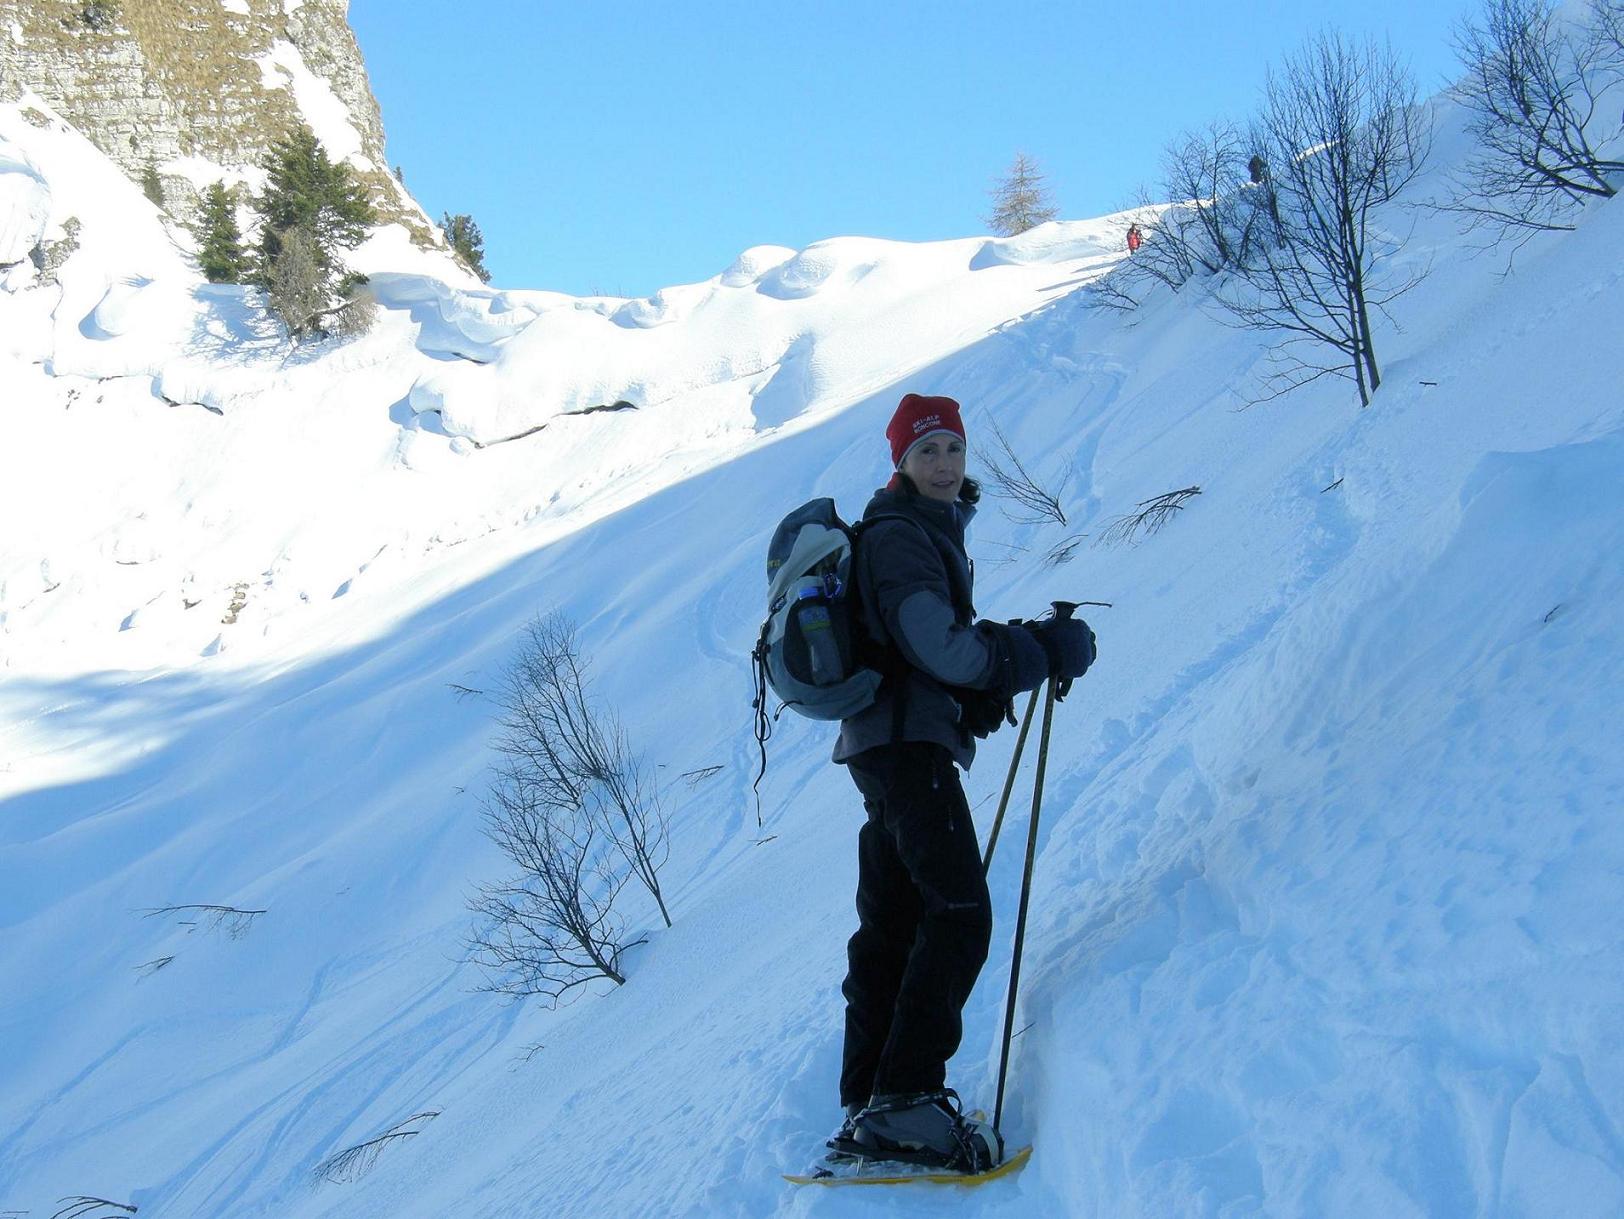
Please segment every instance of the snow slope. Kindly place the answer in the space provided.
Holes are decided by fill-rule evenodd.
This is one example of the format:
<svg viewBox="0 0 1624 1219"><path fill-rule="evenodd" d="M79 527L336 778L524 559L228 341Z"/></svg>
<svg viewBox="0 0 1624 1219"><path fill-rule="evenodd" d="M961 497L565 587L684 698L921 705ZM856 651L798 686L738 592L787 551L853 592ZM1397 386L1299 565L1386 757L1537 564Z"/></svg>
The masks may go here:
<svg viewBox="0 0 1624 1219"><path fill-rule="evenodd" d="M384 310L378 330L350 345L289 354L237 290L205 287L72 131L34 128L0 106L0 233L81 219L86 232L58 287L7 281L0 319L0 698L0 1207L47 1215L64 1195L98 1195L174 1216L926 1214L1071 1215L1607 1216L1624 1212L1620 936L1610 911L1624 867L1624 767L1615 726L1624 673L1624 409L1615 372L1624 221L1612 206L1523 252L1513 278L1423 216L1408 254L1436 265L1385 336L1385 385L1368 411L1335 385L1239 411L1269 340L1216 324L1192 290L1123 319L1076 290L1118 257L1115 220L1054 224L1011 242L886 243L857 238L748 252L713 279L632 302L474 289L380 237L366 253ZM854 511L885 474L884 423L905 389L960 397L975 441L994 418L1068 505L1067 527L1013 524L990 501L971 531L984 615L1034 614L1054 597L1092 600L1102 659L1057 713L1005 1130L1039 1149L1020 1176L976 1192L794 1193L777 1174L801 1168L836 1122L839 998L860 808L821 728L782 718L755 827L746 656L760 618L765 538L784 510L822 493ZM672 819L671 930L628 890L630 981L554 1011L483 995L462 956L468 892L504 869L476 822L490 722L489 690L528 618L556 606L580 622L598 687L660 770ZM999 930L952 1074L966 1096L991 1100L1025 814L1019 807L992 871ZM1108 522L1151 495L1196 484L1202 491L1162 533L1127 548L1093 546ZM353 1182L319 1181L322 1159L430 1111ZM984 833L1013 733L993 739L965 781ZM245 928L148 910L205 901L264 911Z"/></svg>

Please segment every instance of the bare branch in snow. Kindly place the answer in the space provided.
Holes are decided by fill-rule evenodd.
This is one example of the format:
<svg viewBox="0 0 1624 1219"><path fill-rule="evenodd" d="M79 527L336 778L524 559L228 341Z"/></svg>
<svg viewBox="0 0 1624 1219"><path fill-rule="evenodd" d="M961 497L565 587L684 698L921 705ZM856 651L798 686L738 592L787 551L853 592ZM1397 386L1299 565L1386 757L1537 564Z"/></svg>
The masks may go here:
<svg viewBox="0 0 1624 1219"><path fill-rule="evenodd" d="M1192 486L1165 493L1140 502L1134 511L1115 518L1101 534L1097 544L1111 546L1135 543L1158 532L1180 511L1188 500L1201 493L1200 486Z"/></svg>
<svg viewBox="0 0 1624 1219"><path fill-rule="evenodd" d="M416 1124L426 1123L439 1115L439 1111L425 1111L411 1116L383 1133L362 1143L344 1149L322 1160L313 1171L317 1177L333 1183L346 1183L353 1182L371 1171L383 1149L390 1144L411 1138L421 1132L421 1128L411 1128Z"/></svg>
<svg viewBox="0 0 1624 1219"><path fill-rule="evenodd" d="M1015 522L1031 524L1052 521L1065 526L1067 519L1058 497L1039 482L1016 453L999 425L994 421L989 425L996 444L992 449L978 448L978 456L987 473L988 490L995 496L1013 505L1013 509L1006 509L1006 515ZM1069 468L1059 481L1064 482L1070 473Z"/></svg>

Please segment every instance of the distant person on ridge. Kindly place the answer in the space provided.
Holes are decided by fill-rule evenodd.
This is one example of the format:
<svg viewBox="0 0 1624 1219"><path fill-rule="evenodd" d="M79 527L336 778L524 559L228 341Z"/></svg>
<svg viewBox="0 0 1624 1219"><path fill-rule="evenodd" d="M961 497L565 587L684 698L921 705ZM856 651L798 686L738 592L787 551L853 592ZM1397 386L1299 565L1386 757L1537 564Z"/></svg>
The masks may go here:
<svg viewBox="0 0 1624 1219"><path fill-rule="evenodd" d="M904 396L886 432L895 474L868 504L854 572L866 635L894 655L875 702L842 722L833 760L846 765L863 799L867 820L859 832L858 929L848 942L847 1008L840 1097L847 1119L829 1146L880 1160L889 1149L925 1154L956 1170L981 1171L1002 1158L989 1125L964 1118L956 1093L945 1087L946 1064L962 1040L961 1013L987 955L993 916L974 825L957 772L974 758L975 742L1001 725L1014 693L1037 688L1045 679L1080 677L1095 657L1094 635L1080 619L1003 624L975 619L965 531L981 492L966 474L966 438L958 403L949 397Z"/></svg>
<svg viewBox="0 0 1624 1219"><path fill-rule="evenodd" d="M1143 240L1141 231L1137 223L1132 223L1127 232L1126 243L1130 255L1136 253Z"/></svg>

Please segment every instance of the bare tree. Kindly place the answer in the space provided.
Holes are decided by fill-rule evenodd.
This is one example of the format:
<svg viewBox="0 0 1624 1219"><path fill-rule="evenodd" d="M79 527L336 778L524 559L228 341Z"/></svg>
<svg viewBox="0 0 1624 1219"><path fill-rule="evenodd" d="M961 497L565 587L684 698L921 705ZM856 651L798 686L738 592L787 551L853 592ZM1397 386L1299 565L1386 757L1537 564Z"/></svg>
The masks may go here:
<svg viewBox="0 0 1624 1219"><path fill-rule="evenodd" d="M1103 303L1118 308L1135 308L1154 285L1163 284L1175 291L1196 276L1209 276L1245 263L1267 228L1271 209L1263 200L1273 194L1265 173L1256 184L1248 181L1247 161L1256 158L1249 137L1231 123L1212 123L1202 129L1183 132L1170 141L1163 151L1162 176L1155 190L1165 203L1156 203L1144 188L1126 219L1139 227L1144 241L1134 259L1122 262L1098 295Z"/></svg>
<svg viewBox="0 0 1624 1219"><path fill-rule="evenodd" d="M1281 224L1274 240L1255 242L1240 270L1218 293L1218 301L1243 326L1287 332L1291 337L1274 352L1273 398L1329 374L1355 380L1363 406L1380 384L1372 319L1425 274L1378 276L1377 257L1394 252L1402 242L1378 227L1376 210L1399 195L1417 176L1430 148L1430 132L1417 102L1414 82L1388 48L1352 45L1334 31L1317 36L1269 77L1255 141L1268 170L1269 202Z"/></svg>
<svg viewBox="0 0 1624 1219"><path fill-rule="evenodd" d="M556 612L529 623L520 650L497 697L501 713L497 752L524 765L554 803L583 809L655 901L668 928L671 924L657 874L667 857L668 824L645 764L632 750L620 721L590 700L576 629L566 616Z"/></svg>
<svg viewBox="0 0 1624 1219"><path fill-rule="evenodd" d="M1002 236L1014 236L1055 218L1058 212L1044 183L1044 178L1035 160L1024 152L1018 152L1003 178L996 183L990 193L993 201L993 210L986 220L992 232Z"/></svg>
<svg viewBox="0 0 1624 1219"><path fill-rule="evenodd" d="M484 885L470 904L480 920L470 940L473 958L486 972L488 989L513 996L543 995L556 1003L570 991L600 976L622 985L621 955L630 946L612 906L629 876L609 865L596 827L582 809L555 804L520 763L501 763L483 811L486 832L518 868L518 875L503 883Z"/></svg>
<svg viewBox="0 0 1624 1219"><path fill-rule="evenodd" d="M323 312L321 319L322 326L331 335L342 338L356 337L369 331L376 322L378 311L377 299L366 276L353 276L340 285L341 303Z"/></svg>
<svg viewBox="0 0 1624 1219"><path fill-rule="evenodd" d="M332 337L351 338L367 332L376 321L378 306L367 276L352 273L335 281L332 269L324 265L317 238L303 226L296 226L281 234L278 253L266 276L269 304L285 326L291 341Z"/></svg>
<svg viewBox="0 0 1624 1219"><path fill-rule="evenodd" d="M1618 190L1608 176L1624 170L1624 161L1603 152L1624 130L1616 97L1624 60L1624 4L1609 0L1596 4L1592 24L1586 29L1563 20L1547 0L1487 0L1480 19L1459 24L1454 42L1467 74L1454 91L1471 113L1469 129L1478 147L1455 178L1456 191L1449 208L1470 216L1470 227L1487 226L1496 242L1519 237L1518 245L1539 231L1573 228L1566 220L1574 207L1591 198L1611 198ZM1611 92L1615 105L1602 106Z"/></svg>
<svg viewBox="0 0 1624 1219"><path fill-rule="evenodd" d="M1213 123L1199 131L1186 131L1169 143L1163 154L1162 193L1172 203L1145 229L1147 264L1154 262L1158 254L1180 272L1213 274L1245 262L1251 247L1258 221L1257 210L1250 201L1245 166L1251 151L1246 137L1231 123Z"/></svg>
<svg viewBox="0 0 1624 1219"><path fill-rule="evenodd" d="M630 944L613 906L625 885L634 878L652 895L667 926L671 923L657 875L667 856L667 821L645 764L632 752L621 724L591 701L574 625L560 613L532 621L495 697L500 709L491 787L482 807L486 832L519 868L516 878L482 887L471 906L481 918L471 943L475 960L485 968L493 990L514 995L542 994L554 999L597 976L624 983L620 959Z"/></svg>
<svg viewBox="0 0 1624 1219"><path fill-rule="evenodd" d="M1058 497L1046 488L1028 470L996 422L991 422L991 430L996 443L993 449L979 448L978 455L986 471L988 488L993 495L1010 503L1014 508L1005 512L1014 522L1032 524L1050 520L1065 526L1067 519Z"/></svg>
<svg viewBox="0 0 1624 1219"><path fill-rule="evenodd" d="M1616 78L1624 71L1624 0L1595 0L1592 11L1593 35L1602 56L1601 65Z"/></svg>
<svg viewBox="0 0 1624 1219"><path fill-rule="evenodd" d="M281 235L280 253L269 270L267 290L271 306L286 327L290 337L296 342L310 332L327 304L327 274L321 263L316 238L303 227L294 227Z"/></svg>

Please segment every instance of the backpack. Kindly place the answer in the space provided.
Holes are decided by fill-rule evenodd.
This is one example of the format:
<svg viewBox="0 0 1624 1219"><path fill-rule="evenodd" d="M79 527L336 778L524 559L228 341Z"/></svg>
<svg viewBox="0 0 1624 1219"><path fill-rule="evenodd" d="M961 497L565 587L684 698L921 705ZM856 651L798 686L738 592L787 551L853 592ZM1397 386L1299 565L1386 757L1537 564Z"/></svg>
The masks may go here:
<svg viewBox="0 0 1624 1219"><path fill-rule="evenodd" d="M756 780L759 822L759 784L766 768L765 745L777 716L767 716L768 692L780 699L783 707L816 721L844 720L874 703L882 682L900 660L894 649L871 641L863 627L861 598L855 584L857 546L866 527L881 519L909 519L889 513L850 526L841 519L831 498L820 498L805 503L781 520L767 550L768 611L752 655L755 680L755 734L763 761Z"/></svg>

